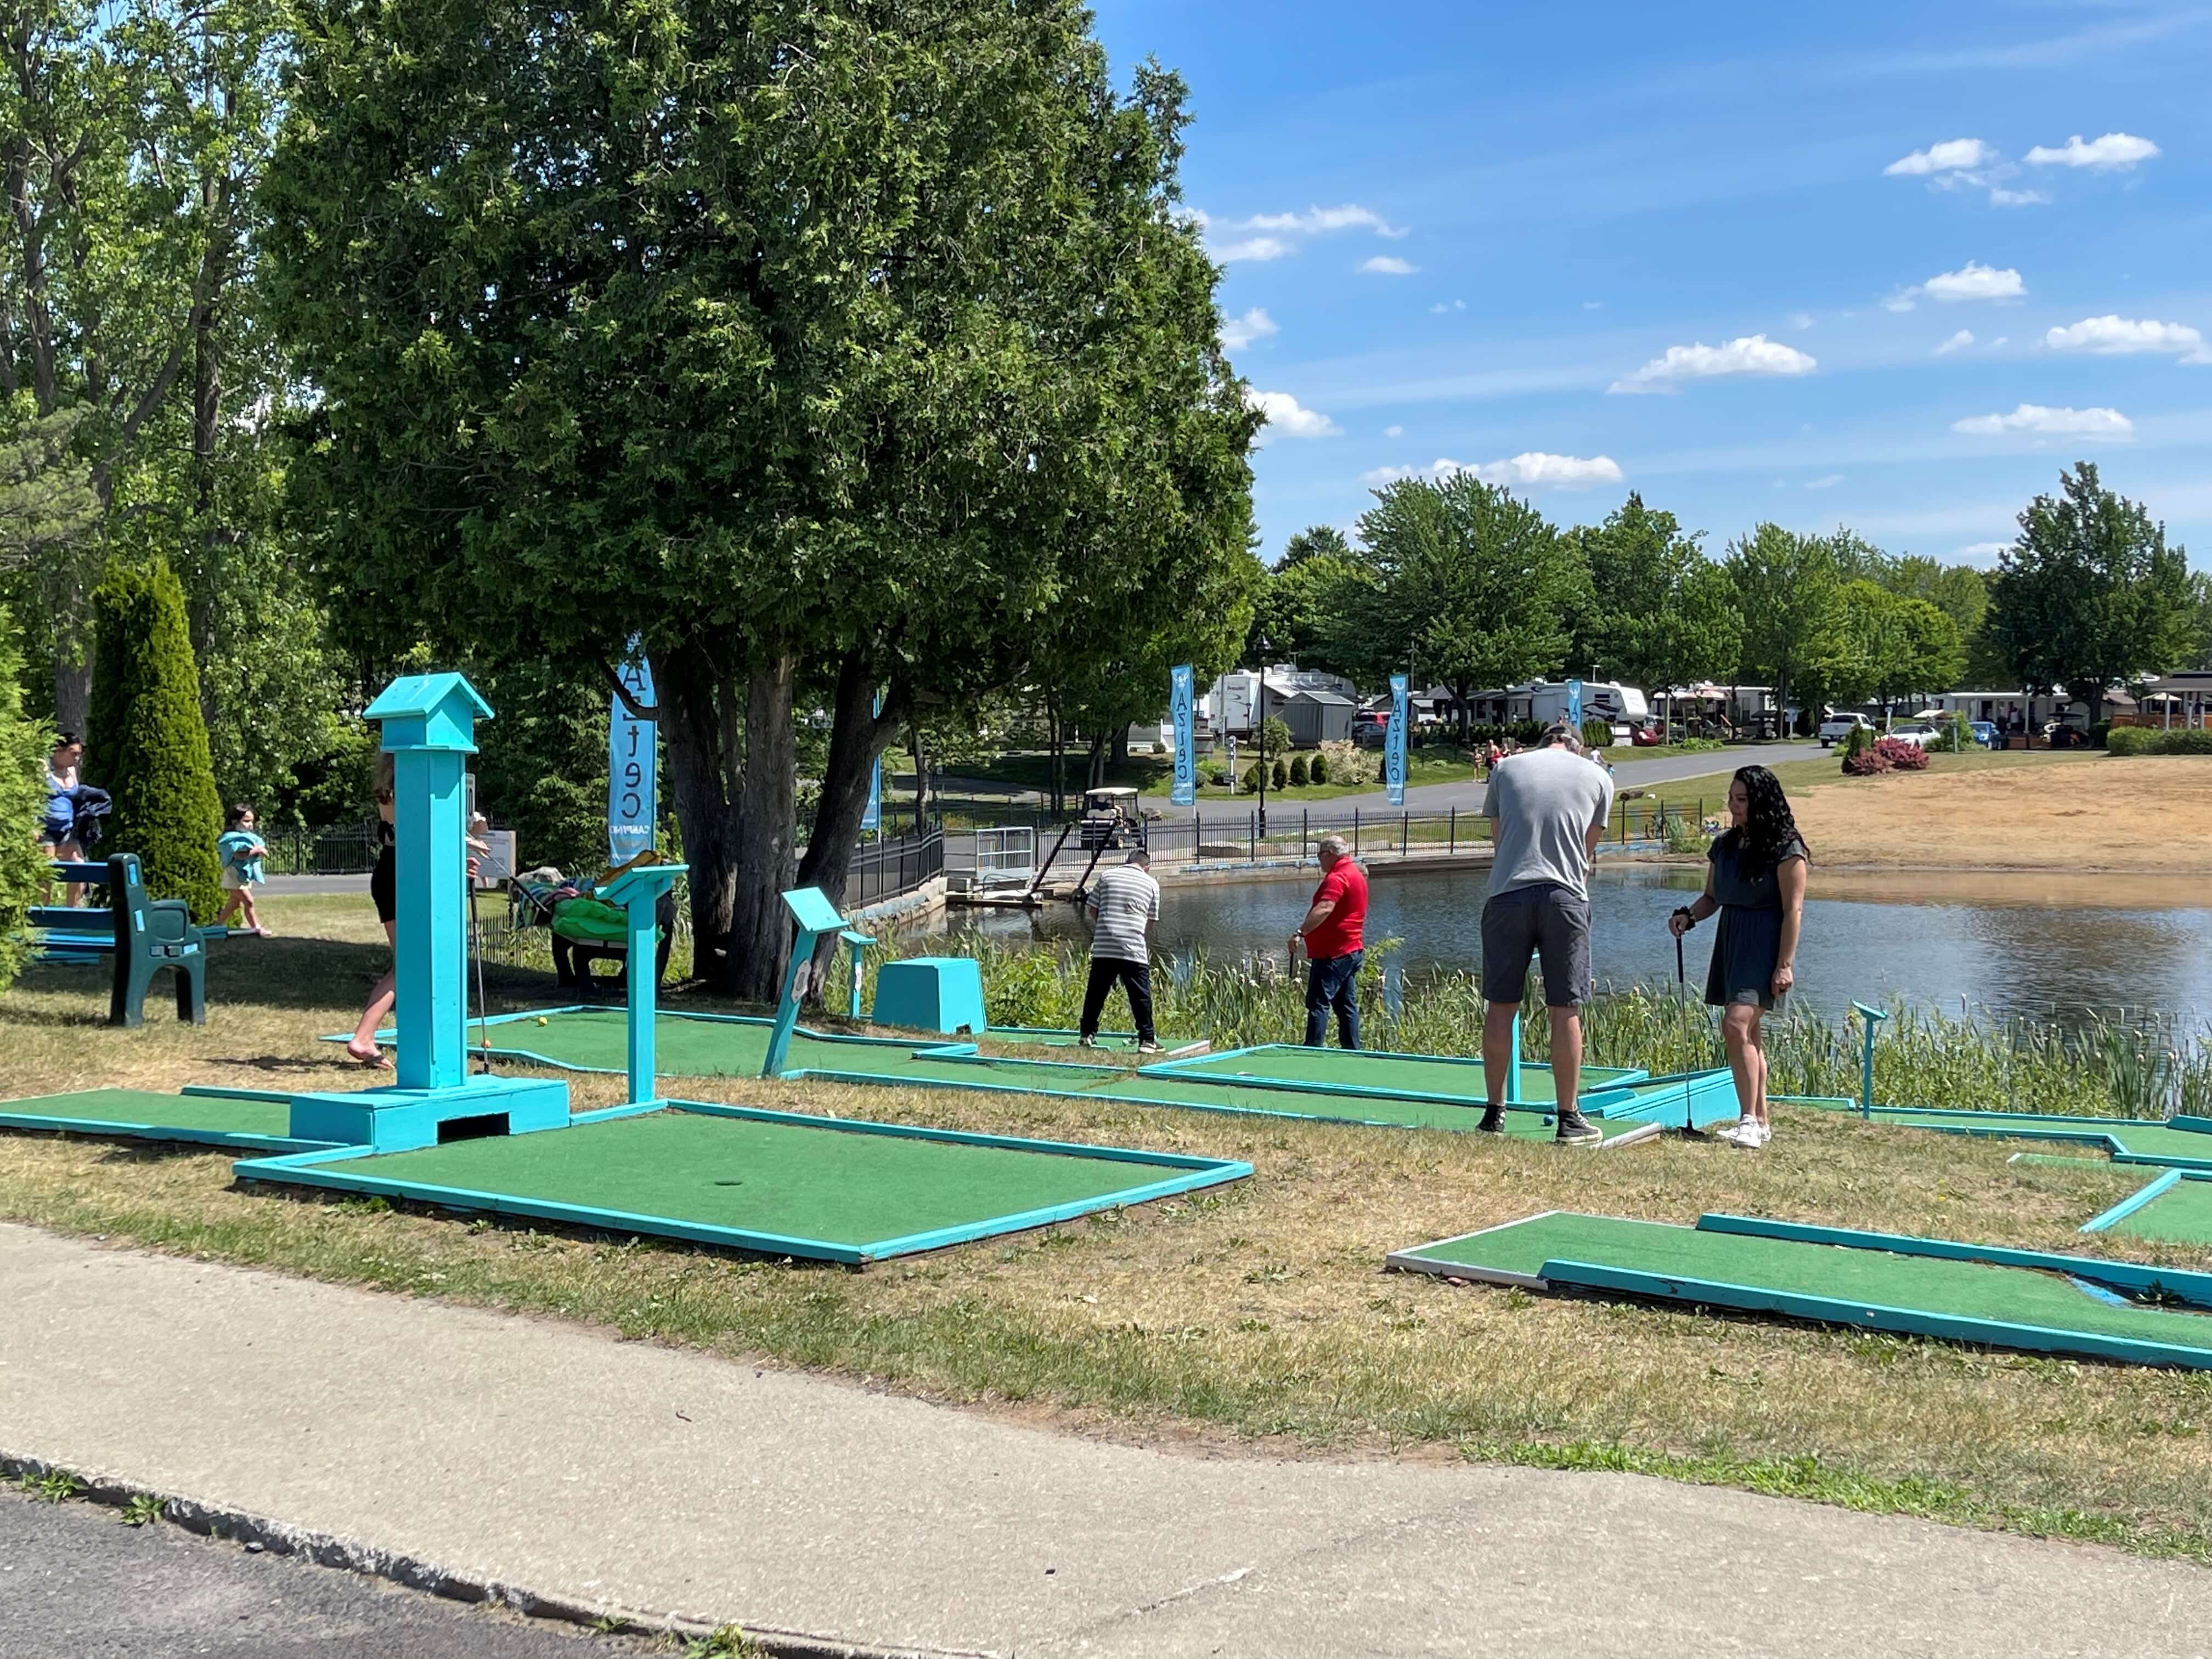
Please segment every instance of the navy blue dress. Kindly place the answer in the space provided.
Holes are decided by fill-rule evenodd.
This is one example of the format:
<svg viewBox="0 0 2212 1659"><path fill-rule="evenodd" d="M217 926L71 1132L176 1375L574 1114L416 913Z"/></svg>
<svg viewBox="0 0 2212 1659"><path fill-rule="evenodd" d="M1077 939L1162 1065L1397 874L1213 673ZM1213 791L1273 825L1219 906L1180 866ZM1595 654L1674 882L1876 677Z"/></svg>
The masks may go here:
<svg viewBox="0 0 2212 1659"><path fill-rule="evenodd" d="M1705 998L1709 1005L1753 1004L1768 1012L1777 1005L1771 986L1778 962L1784 908L1778 878L1778 864L1790 859L1809 857L1802 841L1793 837L1773 864L1756 867L1739 851L1739 835L1732 830L1716 839L1709 851L1712 896L1720 905Z"/></svg>

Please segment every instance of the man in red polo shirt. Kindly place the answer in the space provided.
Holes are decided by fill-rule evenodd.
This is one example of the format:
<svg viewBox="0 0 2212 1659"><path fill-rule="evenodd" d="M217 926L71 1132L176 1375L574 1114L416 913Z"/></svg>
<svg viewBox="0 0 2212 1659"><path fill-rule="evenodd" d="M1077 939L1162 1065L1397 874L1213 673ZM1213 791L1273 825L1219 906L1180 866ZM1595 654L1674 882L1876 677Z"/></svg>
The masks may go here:
<svg viewBox="0 0 2212 1659"><path fill-rule="evenodd" d="M1331 834L1318 842L1318 857L1323 874L1306 915L1290 941L1293 953L1303 948L1310 963L1306 999L1305 1046L1324 1047L1329 1009L1335 1009L1340 1047L1348 1050L1359 1048L1355 983L1363 955L1363 929L1368 906L1367 880L1342 836Z"/></svg>

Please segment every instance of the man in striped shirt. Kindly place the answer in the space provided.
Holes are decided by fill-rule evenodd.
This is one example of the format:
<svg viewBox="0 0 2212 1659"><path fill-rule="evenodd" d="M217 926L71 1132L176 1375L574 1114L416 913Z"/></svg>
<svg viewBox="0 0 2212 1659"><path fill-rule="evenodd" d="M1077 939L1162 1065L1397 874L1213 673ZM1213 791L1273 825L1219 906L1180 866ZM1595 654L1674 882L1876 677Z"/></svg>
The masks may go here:
<svg viewBox="0 0 2212 1659"><path fill-rule="evenodd" d="M1160 1048L1154 1031L1150 975L1149 928L1159 917L1160 889L1149 873L1149 851L1138 846L1123 863L1097 875L1085 901L1094 924L1090 974L1079 1024L1079 1042L1084 1047L1095 1047L1104 1001L1117 980L1126 990L1140 1053L1158 1053Z"/></svg>

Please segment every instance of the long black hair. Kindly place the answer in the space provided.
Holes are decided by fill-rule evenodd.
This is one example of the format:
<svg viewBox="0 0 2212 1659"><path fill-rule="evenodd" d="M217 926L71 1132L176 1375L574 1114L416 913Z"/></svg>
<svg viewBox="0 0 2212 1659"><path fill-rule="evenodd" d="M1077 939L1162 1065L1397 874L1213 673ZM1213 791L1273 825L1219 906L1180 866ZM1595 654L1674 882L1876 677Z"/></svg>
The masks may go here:
<svg viewBox="0 0 2212 1659"><path fill-rule="evenodd" d="M1753 870L1771 869L1793 842L1804 846L1782 785L1772 771L1763 765L1748 765L1737 769L1733 779L1744 786L1747 799L1747 818L1741 829L1732 826L1725 836Z"/></svg>

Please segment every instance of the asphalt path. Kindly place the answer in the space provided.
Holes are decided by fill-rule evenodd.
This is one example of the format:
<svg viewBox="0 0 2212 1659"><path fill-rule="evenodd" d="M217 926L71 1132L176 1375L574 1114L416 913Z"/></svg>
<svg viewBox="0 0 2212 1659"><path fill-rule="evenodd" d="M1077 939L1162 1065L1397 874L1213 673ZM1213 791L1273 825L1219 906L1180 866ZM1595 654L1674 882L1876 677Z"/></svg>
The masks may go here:
<svg viewBox="0 0 2212 1659"><path fill-rule="evenodd" d="M206 1539L161 1522L135 1528L121 1524L118 1510L80 1501L49 1504L0 1489L0 1655L14 1659L170 1659L170 1656L217 1655L226 1659L289 1659L306 1653L348 1659L610 1659L668 1650L638 1639L599 1636L570 1626L533 1620L398 1587L391 1583Z"/></svg>
<svg viewBox="0 0 2212 1659"><path fill-rule="evenodd" d="M1745 764L1774 765L1818 757L1826 752L1816 741L1796 741L1678 755L1648 760L1616 760L1613 773L1616 789L1638 788L1708 776L1725 776ZM1480 812L1486 785L1472 777L1463 781L1411 787L1406 791L1405 811L1431 814L1454 811ZM1310 803L1316 812L1395 811L1385 793L1381 790ZM1255 806L1257 796L1202 799L1196 810L1206 814ZM1144 805L1149 809L1156 807L1165 818L1188 817L1194 809L1172 806L1162 798L1146 797ZM1307 804L1293 800L1284 804L1286 811Z"/></svg>

